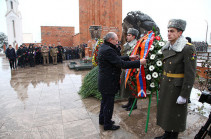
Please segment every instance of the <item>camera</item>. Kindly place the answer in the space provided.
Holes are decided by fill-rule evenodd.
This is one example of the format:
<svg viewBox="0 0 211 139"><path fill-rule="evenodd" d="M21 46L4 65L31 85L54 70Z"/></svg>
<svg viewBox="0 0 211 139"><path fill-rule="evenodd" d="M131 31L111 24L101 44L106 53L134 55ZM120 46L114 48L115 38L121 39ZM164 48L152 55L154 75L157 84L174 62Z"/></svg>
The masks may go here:
<svg viewBox="0 0 211 139"><path fill-rule="evenodd" d="M203 139L205 138L207 134L211 137L211 113L210 111L209 117L207 121L203 127L202 125L202 127L198 133L198 135L197 133L194 139ZM211 94L207 91L203 91L199 99L199 102L203 103L206 102L206 103L211 104ZM208 90L211 91L211 87L209 87Z"/></svg>
<svg viewBox="0 0 211 139"><path fill-rule="evenodd" d="M199 99L199 102L204 103L205 102L209 104L211 104L211 94L207 91L203 91Z"/></svg>

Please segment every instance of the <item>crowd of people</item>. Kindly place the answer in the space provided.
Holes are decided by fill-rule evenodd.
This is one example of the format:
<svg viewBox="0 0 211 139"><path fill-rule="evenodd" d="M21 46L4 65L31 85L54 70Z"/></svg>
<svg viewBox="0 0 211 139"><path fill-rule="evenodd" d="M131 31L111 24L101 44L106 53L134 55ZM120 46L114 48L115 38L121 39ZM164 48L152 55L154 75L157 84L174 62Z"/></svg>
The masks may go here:
<svg viewBox="0 0 211 139"><path fill-rule="evenodd" d="M54 45L56 44L49 44L48 47L45 43L44 45L38 44L40 45L34 44L29 44L29 46L27 46L24 44L20 45L20 46L17 51L10 45L9 46L6 50L5 52L6 56L8 59L10 64L10 68L13 69L17 69L18 65L19 66L22 68L29 65L30 67L34 67L35 65L39 65L41 64L46 65L51 64L51 63L55 65L58 63L62 63L64 61L63 60L82 59L84 56L85 58L85 47L87 47L86 43L76 47L63 47L59 42L57 46Z"/></svg>
<svg viewBox="0 0 211 139"><path fill-rule="evenodd" d="M203 52L207 52L208 50L208 43L203 41L204 42L199 42L193 41L195 42L191 42L195 45L196 49L196 51Z"/></svg>

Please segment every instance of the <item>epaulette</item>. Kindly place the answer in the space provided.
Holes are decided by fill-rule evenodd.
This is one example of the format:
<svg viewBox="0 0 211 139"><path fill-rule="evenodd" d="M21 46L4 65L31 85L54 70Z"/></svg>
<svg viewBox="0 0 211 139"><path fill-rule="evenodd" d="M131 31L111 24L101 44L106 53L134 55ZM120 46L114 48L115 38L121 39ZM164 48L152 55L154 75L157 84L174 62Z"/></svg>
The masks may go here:
<svg viewBox="0 0 211 139"><path fill-rule="evenodd" d="M187 45L194 45L191 43L187 42Z"/></svg>

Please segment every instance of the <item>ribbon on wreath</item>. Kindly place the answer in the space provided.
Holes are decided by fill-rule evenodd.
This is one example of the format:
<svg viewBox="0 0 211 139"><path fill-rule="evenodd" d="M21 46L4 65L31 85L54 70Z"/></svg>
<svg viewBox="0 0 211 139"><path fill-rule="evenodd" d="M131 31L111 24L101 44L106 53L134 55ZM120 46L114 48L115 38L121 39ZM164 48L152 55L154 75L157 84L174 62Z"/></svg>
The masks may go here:
<svg viewBox="0 0 211 139"><path fill-rule="evenodd" d="M154 40L154 33L155 32L152 31L148 32L148 34L141 38L142 39L138 42L133 51L131 54L131 55L135 55L137 54L139 49L137 48L141 48L141 50L139 54L140 54L140 59L146 58L148 54L150 48ZM140 65L140 69L136 76L136 80L137 86L138 97L146 97L146 82L145 75L144 66ZM131 71L131 69L126 69L125 80L125 88Z"/></svg>

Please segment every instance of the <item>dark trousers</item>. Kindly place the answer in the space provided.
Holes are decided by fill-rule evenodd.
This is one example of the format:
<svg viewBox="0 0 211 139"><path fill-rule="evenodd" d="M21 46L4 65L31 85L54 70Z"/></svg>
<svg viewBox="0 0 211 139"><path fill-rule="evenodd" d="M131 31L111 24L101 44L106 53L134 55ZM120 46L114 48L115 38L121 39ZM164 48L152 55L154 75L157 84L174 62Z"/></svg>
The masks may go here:
<svg viewBox="0 0 211 139"><path fill-rule="evenodd" d="M113 113L114 105L114 100L115 94L101 94L102 96L101 105L99 117L99 121L100 123L104 123L104 127L108 127L108 128L112 126L112 122L111 121Z"/></svg>
<svg viewBox="0 0 211 139"><path fill-rule="evenodd" d="M29 57L29 59L30 67L34 67L35 66L34 59L34 55L30 54Z"/></svg>
<svg viewBox="0 0 211 139"><path fill-rule="evenodd" d="M11 70L12 68L15 69L15 64L14 66L15 59L10 59L9 61Z"/></svg>
<svg viewBox="0 0 211 139"><path fill-rule="evenodd" d="M25 66L24 61L24 56L20 56L22 57L19 57L18 61L18 65L22 67L24 67Z"/></svg>

